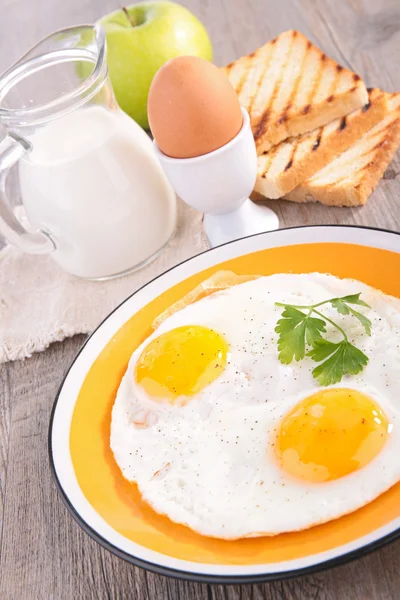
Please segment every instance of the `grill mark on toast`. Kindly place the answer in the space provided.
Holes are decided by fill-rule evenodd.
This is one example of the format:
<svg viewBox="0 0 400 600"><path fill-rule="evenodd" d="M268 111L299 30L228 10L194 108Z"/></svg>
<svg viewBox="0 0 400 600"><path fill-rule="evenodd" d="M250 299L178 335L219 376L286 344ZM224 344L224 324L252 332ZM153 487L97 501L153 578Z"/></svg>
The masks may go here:
<svg viewBox="0 0 400 600"><path fill-rule="evenodd" d="M237 86L235 91L239 97L239 95L245 83L246 82L250 72L251 72L251 66L250 69L246 69L245 68L244 73Z"/></svg>
<svg viewBox="0 0 400 600"><path fill-rule="evenodd" d="M322 134L322 128L320 128L319 131L317 138L314 143L312 147L312 151L316 151L320 145Z"/></svg>
<svg viewBox="0 0 400 600"><path fill-rule="evenodd" d="M230 72L232 68L240 64L245 65L248 63L247 56L243 57L237 61L233 61L233 62L228 64L225 68L225 73L228 78L229 78ZM237 95L239 95L241 89L248 74L248 69L243 66L243 72L241 73L241 77L235 87L231 81L231 83L234 88Z"/></svg>
<svg viewBox="0 0 400 600"><path fill-rule="evenodd" d="M296 139L292 141L293 147L290 159L286 165L284 169L285 172L289 170L292 166L295 161L295 156L298 146L298 139Z"/></svg>
<svg viewBox="0 0 400 600"><path fill-rule="evenodd" d="M306 62L307 58L307 51L311 48L312 44L308 39L306 49L302 61L302 63L291 93L288 99L288 103L283 112L284 121L287 119L287 114L291 107L294 101L302 79L303 75L303 68ZM277 123L280 124L280 119Z"/></svg>
<svg viewBox="0 0 400 600"><path fill-rule="evenodd" d="M269 111L270 110L266 109L263 114L256 127L253 134L256 141L262 136L265 130L266 126L269 116Z"/></svg>
<svg viewBox="0 0 400 600"><path fill-rule="evenodd" d="M330 103L335 99L335 93L338 86L343 68L341 65L336 65L336 75L332 83L332 84L329 97L327 98L327 102ZM357 83L360 79L359 75L353 74L353 80ZM354 92L357 88L356 86L349 91Z"/></svg>
<svg viewBox="0 0 400 600"><path fill-rule="evenodd" d="M292 31L291 42L286 55L285 61L282 67L280 75L276 81L274 87L270 96L268 104L258 124L255 129L254 133L254 137L256 141L264 135L271 110L273 104L279 89L286 67L288 63L291 52L294 42L294 40L297 35L297 31Z"/></svg>
<svg viewBox="0 0 400 600"><path fill-rule="evenodd" d="M290 160L285 167L284 171L286 171L291 168L291 167L293 163L293 162L294 161Z"/></svg>
<svg viewBox="0 0 400 600"><path fill-rule="evenodd" d="M236 90L237 95L239 96L243 88L247 82L253 70L257 68L257 64L252 61L258 57L262 52L264 50L264 46L252 52L245 58L250 59L251 64L249 69L247 69L243 78L240 82ZM271 62L272 53L271 53L262 72L254 87L258 91L262 80ZM245 107L251 119L251 114L252 108L254 101L257 96L257 92L256 94L251 95L249 103Z"/></svg>
<svg viewBox="0 0 400 600"><path fill-rule="evenodd" d="M327 102L330 103L335 99L335 92L341 77L341 70L343 69L337 69L336 67L336 75L332 83L332 84L329 97L327 98Z"/></svg>
<svg viewBox="0 0 400 600"><path fill-rule="evenodd" d="M341 177L333 182L326 185L329 187L335 187L343 182L347 181L349 177L350 176L346 175L342 177ZM363 169L359 170L356 170L352 177L355 178L359 179L359 173L362 172ZM354 187L357 187L357 185L354 185Z"/></svg>
<svg viewBox="0 0 400 600"><path fill-rule="evenodd" d="M287 113L290 108L292 104L292 100L294 97L294 91L296 91L301 77L301 70L296 79L294 86L292 86L292 91L288 99L288 102L286 106L283 110L283 114L276 122L277 125L280 125L287 120ZM280 78L275 90L273 100L275 100L277 92L279 91L279 87L282 83L284 79L285 71L287 67L293 46L298 33L296 30L292 32L291 44L288 51L287 58L285 64L282 69ZM302 61L302 67L303 65L306 54L305 54Z"/></svg>
<svg viewBox="0 0 400 600"><path fill-rule="evenodd" d="M368 162L362 170L365 170L369 168L374 165L376 161L374 160L370 160L372 161Z"/></svg>
<svg viewBox="0 0 400 600"><path fill-rule="evenodd" d="M267 149L264 153L263 151L263 156L267 159L263 167L263 170L264 178L271 167L276 156L277 152L280 148L279 144L278 146L274 146L268 150Z"/></svg>
<svg viewBox="0 0 400 600"><path fill-rule="evenodd" d="M320 58L318 73L315 79L314 84L308 95L307 104L301 109L301 113L305 115L311 110L311 106L317 90L321 79L324 68L324 62L326 59L326 55L323 53L321 53Z"/></svg>
<svg viewBox="0 0 400 600"><path fill-rule="evenodd" d="M267 173L271 167L275 158L276 158L277 151L279 151L280 147L280 145L276 145L278 146L274 146L269 149L264 151L261 155L265 161L262 168L263 169L261 177L265 178Z"/></svg>
<svg viewBox="0 0 400 600"><path fill-rule="evenodd" d="M387 139L384 139L382 140L373 147L372 150L377 150L383 146L385 144L386 140Z"/></svg>
<svg viewBox="0 0 400 600"><path fill-rule="evenodd" d="M334 187L346 180L348 177L346 176L341 178L340 178L331 183L328 184L329 187Z"/></svg>
<svg viewBox="0 0 400 600"><path fill-rule="evenodd" d="M260 77L256 85L257 93L252 95L249 105L248 110L251 119L253 105L258 95L258 92L260 88L262 82L266 74L269 69L272 59L273 55L273 52L271 52ZM271 44L275 44L276 40L276 38L270 43ZM254 132L254 136L255 138L255 134Z"/></svg>
<svg viewBox="0 0 400 600"><path fill-rule="evenodd" d="M266 178L266 176L272 165L276 156L276 152L274 148L269 149L271 150L266 151L266 155L267 161L264 166L263 169L263 177Z"/></svg>
<svg viewBox="0 0 400 600"><path fill-rule="evenodd" d="M386 139L382 140L362 154L358 155L358 157L356 158L361 159L367 157L372 153L374 153L375 155L376 152L382 145L385 140ZM365 166L369 166L371 164L369 163ZM365 169L365 167L362 168Z"/></svg>
<svg viewBox="0 0 400 600"><path fill-rule="evenodd" d="M347 116L343 117L339 125L338 130L340 132L344 130L347 124L346 117Z"/></svg>

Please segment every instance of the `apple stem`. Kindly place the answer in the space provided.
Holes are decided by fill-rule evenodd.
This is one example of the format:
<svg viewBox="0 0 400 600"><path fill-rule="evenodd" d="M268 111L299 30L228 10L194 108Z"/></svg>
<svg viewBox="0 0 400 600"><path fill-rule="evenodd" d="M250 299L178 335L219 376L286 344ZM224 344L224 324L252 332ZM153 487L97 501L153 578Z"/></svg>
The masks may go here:
<svg viewBox="0 0 400 600"><path fill-rule="evenodd" d="M122 6L122 9L126 16L132 27L135 27L136 25L136 24L133 18L128 11L126 7L127 6Z"/></svg>

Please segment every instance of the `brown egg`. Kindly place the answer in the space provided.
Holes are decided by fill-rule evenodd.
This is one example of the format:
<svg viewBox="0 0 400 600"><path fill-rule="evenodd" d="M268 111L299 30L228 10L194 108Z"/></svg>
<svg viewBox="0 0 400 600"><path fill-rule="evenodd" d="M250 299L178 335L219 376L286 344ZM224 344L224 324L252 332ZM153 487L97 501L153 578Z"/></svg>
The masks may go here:
<svg viewBox="0 0 400 600"><path fill-rule="evenodd" d="M163 153L173 158L189 158L203 155L222 147L235 137L242 127L242 114L238 98L231 84L224 74L213 64L199 57L181 56L168 61L155 75L150 89L148 101L148 115L151 130L158 146Z"/></svg>

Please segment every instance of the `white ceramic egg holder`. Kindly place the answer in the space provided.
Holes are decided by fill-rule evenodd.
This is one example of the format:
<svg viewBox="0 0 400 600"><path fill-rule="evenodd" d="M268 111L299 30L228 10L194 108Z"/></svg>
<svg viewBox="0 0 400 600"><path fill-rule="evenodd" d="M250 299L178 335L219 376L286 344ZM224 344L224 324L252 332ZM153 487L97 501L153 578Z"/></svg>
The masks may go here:
<svg viewBox="0 0 400 600"><path fill-rule="evenodd" d="M257 156L248 113L242 107L243 125L238 134L226 145L210 153L197 157L185 159L172 158L162 153L154 141L156 153L165 172L176 192L187 204L204 213L204 229L211 247L254 234L277 229L279 225L278 217L272 210L264 206L254 204L249 198L255 184L257 172Z"/></svg>

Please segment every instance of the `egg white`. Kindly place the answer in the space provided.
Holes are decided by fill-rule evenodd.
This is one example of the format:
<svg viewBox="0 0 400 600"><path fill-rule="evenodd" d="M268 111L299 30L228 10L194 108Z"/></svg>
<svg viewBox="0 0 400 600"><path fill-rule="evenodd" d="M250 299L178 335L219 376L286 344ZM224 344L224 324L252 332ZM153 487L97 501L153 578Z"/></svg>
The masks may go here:
<svg viewBox="0 0 400 600"><path fill-rule="evenodd" d="M118 391L112 414L110 445L125 479L136 482L143 497L156 511L204 535L229 539L299 530L339 517L366 504L400 480L400 340L400 301L356 281L316 273L307 275L278 274L245 283L215 294L186 307L168 318L133 354ZM392 425L390 436L383 449L366 467L337 480L318 484L297 480L280 469L274 453L275 436L284 415L301 400L321 389L310 373L316 364L309 358L285 366L278 361L276 325L282 311L274 302L306 304L359 292L372 309L361 309L371 319L373 335L369 338L355 319L338 313L328 305L323 307L323 313L343 326L351 340L370 357L367 367L358 376L346 376L338 386L357 389L371 396L382 408ZM229 345L228 363L220 377L185 403L160 402L150 398L134 380L134 368L140 354L149 341L162 333L183 325L200 325L211 328L223 335ZM331 340L340 339L330 327L327 334Z"/></svg>

